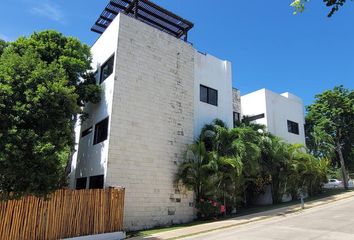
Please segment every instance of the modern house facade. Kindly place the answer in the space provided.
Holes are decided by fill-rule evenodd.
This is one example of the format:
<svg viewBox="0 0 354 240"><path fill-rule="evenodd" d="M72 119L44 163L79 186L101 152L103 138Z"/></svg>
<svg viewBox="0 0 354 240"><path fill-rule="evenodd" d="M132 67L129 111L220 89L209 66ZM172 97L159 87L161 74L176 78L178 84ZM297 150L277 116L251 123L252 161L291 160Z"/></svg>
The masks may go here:
<svg viewBox="0 0 354 240"><path fill-rule="evenodd" d="M241 103L242 115L247 117L252 122L265 125L268 131L276 136L280 137L289 143L296 143L305 144L305 137L304 126L305 122L304 113L304 106L301 98L287 92L286 93L278 94L266 89L263 89L241 96Z"/></svg>
<svg viewBox="0 0 354 240"><path fill-rule="evenodd" d="M232 126L232 80L231 63L197 51L190 43L186 42L186 32L180 37L143 21L146 17L137 18L114 8L118 2L114 0L106 7L105 11L117 10L117 14L113 17L91 49L93 57L93 68L96 72L97 82L102 88L101 102L97 104L88 103L84 110L89 113L89 118L77 127L77 150L72 163L71 186L78 189L87 188L100 188L114 186L120 186L126 188L124 223L125 229L134 230L175 223L189 222L194 218L194 194L180 186L176 186L175 179L178 163L182 161L188 144L192 143L204 125L218 118ZM148 1L142 0L140 4L153 4ZM96 22L95 30L103 24ZM104 12L102 18L109 18ZM156 9L161 10L157 5Z"/></svg>
<svg viewBox="0 0 354 240"><path fill-rule="evenodd" d="M102 90L100 104L87 103L84 110L89 114L89 119L77 124L76 131L77 150L73 157L71 179L71 187L78 189L118 186L126 188L124 220L125 230L135 230L191 221L194 217L194 193L175 184L175 175L179 163L183 160L187 145L192 143L198 136L203 126L218 118L231 127L244 115L251 116L264 113L264 118L255 121L265 124L271 132L290 141L303 142L294 137L290 139L276 123L287 119L299 123L299 132L303 133L303 111L300 110L302 102L291 94L280 96L265 90L253 95L240 97L240 91L232 87L232 68L231 63L197 51L187 40L188 32L194 25L190 22L146 0L111 0L91 30L101 35L91 48L93 57L92 66L96 74L96 79ZM279 106L282 110L296 109L296 117L287 112L283 114L276 111Z"/></svg>

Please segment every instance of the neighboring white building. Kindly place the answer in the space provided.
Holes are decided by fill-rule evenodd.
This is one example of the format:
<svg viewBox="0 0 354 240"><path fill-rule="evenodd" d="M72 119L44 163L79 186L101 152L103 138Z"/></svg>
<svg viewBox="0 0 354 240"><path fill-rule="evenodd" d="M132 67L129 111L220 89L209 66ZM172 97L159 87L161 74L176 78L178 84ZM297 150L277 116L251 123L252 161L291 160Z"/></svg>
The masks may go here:
<svg viewBox="0 0 354 240"><path fill-rule="evenodd" d="M266 89L263 89L241 96L241 108L243 117L247 116L252 121L256 123L265 125L268 131L276 136L280 137L289 143L296 143L305 144L305 139L304 126L305 122L304 117L304 106L302 100L298 97L288 92L281 94L275 93Z"/></svg>
<svg viewBox="0 0 354 240"><path fill-rule="evenodd" d="M191 221L194 217L194 194L173 184L178 163L182 161L188 144L192 143L199 134L202 126L218 117L232 127L232 82L231 63L197 51L187 42L180 39L188 33L176 31L176 36L162 27L160 19L157 26L145 23L146 15L140 20L138 12L136 19L130 14L117 13L116 17L106 14L115 11L116 1L111 1L92 30L102 33L91 49L93 57L93 68L96 72L98 84L102 87L101 103L95 104L86 104L85 111L89 113L89 118L76 128L77 134L78 151L73 157L71 180L71 187L79 189L86 188L99 188L113 186L120 186L126 188L124 220L125 229L134 230ZM141 7L148 6L156 7L151 1L140 0ZM169 17L161 14L168 24L175 15L166 11ZM111 19L109 24L103 25L103 19ZM162 11L158 6L155 11ZM177 21L173 24L183 24Z"/></svg>

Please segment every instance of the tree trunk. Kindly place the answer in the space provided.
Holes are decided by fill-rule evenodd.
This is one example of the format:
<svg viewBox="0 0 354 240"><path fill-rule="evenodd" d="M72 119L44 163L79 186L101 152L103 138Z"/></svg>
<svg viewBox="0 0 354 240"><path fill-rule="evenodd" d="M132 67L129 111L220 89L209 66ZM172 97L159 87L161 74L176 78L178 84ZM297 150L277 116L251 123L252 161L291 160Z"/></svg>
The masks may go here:
<svg viewBox="0 0 354 240"><path fill-rule="evenodd" d="M341 146L339 142L337 142L337 149L336 149L340 160L342 175L344 187L347 191L349 189L348 186L348 181L347 174L345 166L344 158L342 153Z"/></svg>

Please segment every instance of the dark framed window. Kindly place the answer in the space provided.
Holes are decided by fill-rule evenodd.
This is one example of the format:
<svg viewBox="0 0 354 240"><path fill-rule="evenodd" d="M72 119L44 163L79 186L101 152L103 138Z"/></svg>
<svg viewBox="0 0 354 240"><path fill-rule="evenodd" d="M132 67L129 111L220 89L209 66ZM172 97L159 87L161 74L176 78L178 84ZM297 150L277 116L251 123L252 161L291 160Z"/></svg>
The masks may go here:
<svg viewBox="0 0 354 240"><path fill-rule="evenodd" d="M89 189L102 189L104 186L104 175L99 175L97 176L93 176L89 178Z"/></svg>
<svg viewBox="0 0 354 240"><path fill-rule="evenodd" d="M252 116L245 117L245 120L246 118L249 122L264 118L265 116L264 112L263 114L260 114Z"/></svg>
<svg viewBox="0 0 354 240"><path fill-rule="evenodd" d="M240 120L240 113L237 112L233 112L233 121L234 129L236 127L238 122L240 122L241 118Z"/></svg>
<svg viewBox="0 0 354 240"><path fill-rule="evenodd" d="M90 127L82 132L81 137L84 137L90 134L91 133L92 133L93 128L91 127L93 126Z"/></svg>
<svg viewBox="0 0 354 240"><path fill-rule="evenodd" d="M102 142L106 140L108 136L108 123L109 119L108 117L106 118L95 125L94 141L93 143L94 145Z"/></svg>
<svg viewBox="0 0 354 240"><path fill-rule="evenodd" d="M218 105L218 91L214 89L201 85L200 86L200 101L216 106Z"/></svg>
<svg viewBox="0 0 354 240"><path fill-rule="evenodd" d="M100 79L100 83L101 83L110 76L113 72L114 59L114 55L112 55L101 67Z"/></svg>
<svg viewBox="0 0 354 240"><path fill-rule="evenodd" d="M287 119L288 132L299 135L299 124L295 122L288 120Z"/></svg>
<svg viewBox="0 0 354 240"><path fill-rule="evenodd" d="M84 178L77 178L76 181L76 189L78 190L82 189L86 189L87 181L87 177L82 177Z"/></svg>

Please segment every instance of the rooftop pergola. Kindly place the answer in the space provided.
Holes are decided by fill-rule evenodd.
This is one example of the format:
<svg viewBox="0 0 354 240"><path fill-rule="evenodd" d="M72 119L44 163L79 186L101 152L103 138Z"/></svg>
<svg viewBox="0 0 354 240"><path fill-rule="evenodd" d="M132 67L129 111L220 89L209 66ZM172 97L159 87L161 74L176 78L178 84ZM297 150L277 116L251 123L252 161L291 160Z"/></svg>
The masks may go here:
<svg viewBox="0 0 354 240"><path fill-rule="evenodd" d="M110 0L110 1L101 14L91 29L93 31L97 33L102 34L114 19L119 13L123 13L127 15L135 18L160 30L179 38L183 39L187 42L188 32L194 25L190 21L186 20L167 10L155 4L148 0Z"/></svg>

